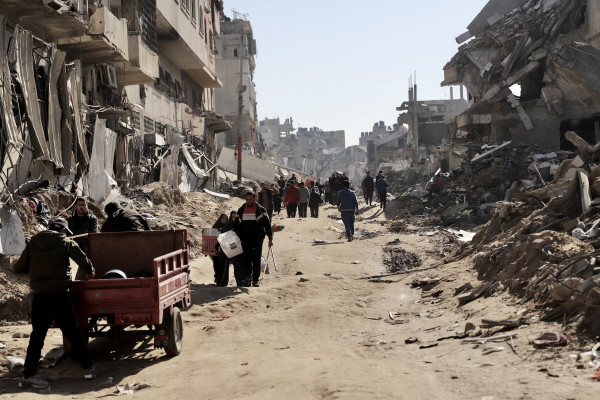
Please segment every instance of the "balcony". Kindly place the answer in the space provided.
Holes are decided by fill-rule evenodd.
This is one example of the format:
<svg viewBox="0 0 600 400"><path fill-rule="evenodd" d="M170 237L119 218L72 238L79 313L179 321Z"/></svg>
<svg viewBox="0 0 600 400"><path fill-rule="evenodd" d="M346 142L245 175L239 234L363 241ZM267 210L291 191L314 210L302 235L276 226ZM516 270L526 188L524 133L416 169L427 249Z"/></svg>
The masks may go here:
<svg viewBox="0 0 600 400"><path fill-rule="evenodd" d="M192 79L205 88L222 88L222 82L216 77L214 55L210 58L210 51L204 39L183 12L178 7L174 7L168 2L158 1L157 6L157 35L159 52L161 56L166 58L178 68L187 73Z"/></svg>
<svg viewBox="0 0 600 400"><path fill-rule="evenodd" d="M85 62L114 63L129 61L128 44L127 21L123 19L119 19L104 7L96 9L90 18L90 27L86 34L79 37L59 39L58 44L60 49L67 52L70 57L79 59Z"/></svg>
<svg viewBox="0 0 600 400"><path fill-rule="evenodd" d="M148 84L153 83L159 76L159 56L144 45L142 41L141 35L135 34L128 36L129 63L117 63L117 76L119 86L124 86Z"/></svg>
<svg viewBox="0 0 600 400"><path fill-rule="evenodd" d="M0 10L1 14L30 31L36 36L47 42L52 42L58 39L63 38L83 35L88 30L88 24L83 18L84 6L80 6L79 12L72 12L60 9L57 10L45 5L39 0L0 0Z"/></svg>

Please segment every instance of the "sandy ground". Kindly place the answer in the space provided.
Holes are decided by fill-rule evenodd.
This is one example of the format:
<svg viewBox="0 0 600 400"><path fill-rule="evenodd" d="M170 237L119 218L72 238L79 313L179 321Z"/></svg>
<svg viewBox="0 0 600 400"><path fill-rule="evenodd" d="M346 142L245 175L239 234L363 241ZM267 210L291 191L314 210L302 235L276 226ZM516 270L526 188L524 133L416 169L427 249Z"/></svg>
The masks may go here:
<svg viewBox="0 0 600 400"><path fill-rule="evenodd" d="M378 280L356 279L386 272L382 262L382 248L389 242L399 238L399 246L420 256L425 266L435 264L436 237L387 233L382 225L374 222L385 220L377 207L365 208L357 229L382 233L374 238L347 242L328 226L342 227L326 215L336 213L332 206L321 207L321 218L300 220L275 217L274 222L285 225L285 229L275 235L274 245L278 271L272 265L259 288L235 289L232 274L229 287L221 288L212 285L212 266L209 258L201 257L193 262L193 306L184 312L184 346L181 356L171 358L152 346L152 340L121 339L117 347L107 338L92 339L90 346L99 376L91 382L84 381L77 363L67 360L39 373L51 381L50 392L18 389L14 374L0 374L0 399L82 399L107 397L117 393L115 385L128 383L138 388L131 398L160 399L473 399L598 399L600 384L589 379L593 369L568 359L570 354L591 349L591 343L573 341L569 346L556 349L535 350L528 342L543 332L560 330L560 325L537 322L518 329L519 335L511 342L494 344L504 350L482 356L483 345L464 344L458 339L437 340L462 331L467 321L479 324L482 319L514 319L524 315L534 322L539 311L502 291L459 308L453 288L469 280L476 287L476 275L470 269L470 260L441 266L425 272L394 276ZM24 356L28 338L11 338L14 332L30 332L30 326L0 327L0 342L7 345L0 355ZM442 282L431 291L410 287L414 277L439 276ZM52 329L46 341L45 352L61 343L60 332ZM313 238L331 241L326 245L312 245ZM419 343L405 344L408 337L418 337ZM236 200L224 207L224 213L234 206ZM436 347L419 349L419 345L431 345Z"/></svg>

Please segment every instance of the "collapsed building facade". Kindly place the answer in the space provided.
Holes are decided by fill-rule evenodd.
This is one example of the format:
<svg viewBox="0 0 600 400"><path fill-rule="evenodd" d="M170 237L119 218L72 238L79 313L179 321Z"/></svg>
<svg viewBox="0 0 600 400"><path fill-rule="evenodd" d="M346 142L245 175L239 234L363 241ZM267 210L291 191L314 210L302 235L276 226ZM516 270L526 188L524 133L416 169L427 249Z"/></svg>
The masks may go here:
<svg viewBox="0 0 600 400"><path fill-rule="evenodd" d="M280 135L278 142L270 150L275 159L288 168L305 172L315 177L319 177L324 178L340 167L338 161L344 159L343 153L345 153L345 131L341 130L335 131L324 131L317 127L307 128L301 127L294 133L289 132L289 135ZM342 169L346 169L348 163L344 162Z"/></svg>
<svg viewBox="0 0 600 400"><path fill-rule="evenodd" d="M458 52L444 68L444 85L464 85L468 90L469 108L456 119L456 129L468 132L470 138L475 141L502 141L513 140L520 143L544 146L550 150L574 150L565 137L566 132L572 130L591 143L600 139L600 86L595 72L600 65L600 41L598 34L600 6L597 2L582 0L516 0L506 1L490 0L468 27L468 31L457 38L458 44L470 40L459 48ZM520 85L520 94L513 94L516 85Z"/></svg>
<svg viewBox="0 0 600 400"><path fill-rule="evenodd" d="M173 2L165 0L103 1L76 1L0 0L1 19L0 40L5 56L0 58L1 136L0 154L2 167L0 174L3 195L11 197L26 182L43 180L90 197L97 202L103 201L114 186L124 187L160 180L185 191L207 184L216 184L216 134L229 129L230 125L214 112L214 89L222 86L215 73L215 37L219 35L219 25L224 3L218 0Z"/></svg>
<svg viewBox="0 0 600 400"><path fill-rule="evenodd" d="M257 102L254 82L255 58L257 51L256 41L253 35L252 26L246 15L234 12L234 20L225 17L221 24L221 34L217 39L216 43L218 50L216 65L217 74L222 81L224 86L215 93L216 111L232 123L233 129L224 135L219 142L219 147L243 147L244 152L252 154L263 153L264 147L258 131Z"/></svg>

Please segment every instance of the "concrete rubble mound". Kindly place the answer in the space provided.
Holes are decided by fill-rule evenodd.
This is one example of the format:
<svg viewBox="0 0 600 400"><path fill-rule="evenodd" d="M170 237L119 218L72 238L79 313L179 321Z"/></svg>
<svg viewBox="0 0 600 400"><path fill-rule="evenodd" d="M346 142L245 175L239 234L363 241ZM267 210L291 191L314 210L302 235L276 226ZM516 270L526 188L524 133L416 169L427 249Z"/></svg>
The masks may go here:
<svg viewBox="0 0 600 400"><path fill-rule="evenodd" d="M212 226L221 212L227 213L236 206L230 205L223 206L219 200L209 194L198 192L184 193L163 182L154 182L149 185L133 188L121 195L116 192L108 199L119 202L124 208L131 208L146 218L151 229L187 229L190 243L190 257L195 258L201 254L202 228ZM35 184L32 189L24 193L15 205L15 209L22 228L23 240L45 229L51 217L62 215L71 216L76 196L59 188ZM18 256L0 255L0 313L2 317L0 324L11 323L28 320L28 313L31 307L31 299L28 278L14 274L11 269ZM106 217L103 211L104 206L89 199L88 204L89 211L97 217L100 228Z"/></svg>
<svg viewBox="0 0 600 400"><path fill-rule="evenodd" d="M569 133L570 140L580 147L581 155L573 159L564 160L556 170L553 180L530 192L514 193L514 200L497 202L491 219L479 228L472 241L465 244L444 260L449 262L466 257L472 257L480 278L496 290L502 289L528 301L532 301L545 310L542 319L575 322L580 330L596 334L600 331L600 270L596 260L600 252L599 228L600 224L600 168L589 161L596 160L597 153L589 145L578 143L576 134Z"/></svg>

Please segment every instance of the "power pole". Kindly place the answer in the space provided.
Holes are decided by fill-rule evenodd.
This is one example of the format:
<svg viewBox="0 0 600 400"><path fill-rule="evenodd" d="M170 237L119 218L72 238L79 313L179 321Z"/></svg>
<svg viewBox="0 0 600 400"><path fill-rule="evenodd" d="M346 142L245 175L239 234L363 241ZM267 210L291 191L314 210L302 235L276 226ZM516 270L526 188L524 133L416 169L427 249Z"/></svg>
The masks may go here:
<svg viewBox="0 0 600 400"><path fill-rule="evenodd" d="M418 162L419 160L419 143L418 120L418 113L417 90L417 83L416 72L415 70L414 81L414 85L412 89L413 107L413 132L415 148L415 161Z"/></svg>
<svg viewBox="0 0 600 400"><path fill-rule="evenodd" d="M240 38L241 48L239 53L240 59L240 78L238 90L238 110L237 131L238 135L237 152L238 159L237 160L237 180L241 182L242 180L242 145L243 141L242 136L242 125L243 97L243 65L244 43L244 38L243 34Z"/></svg>

